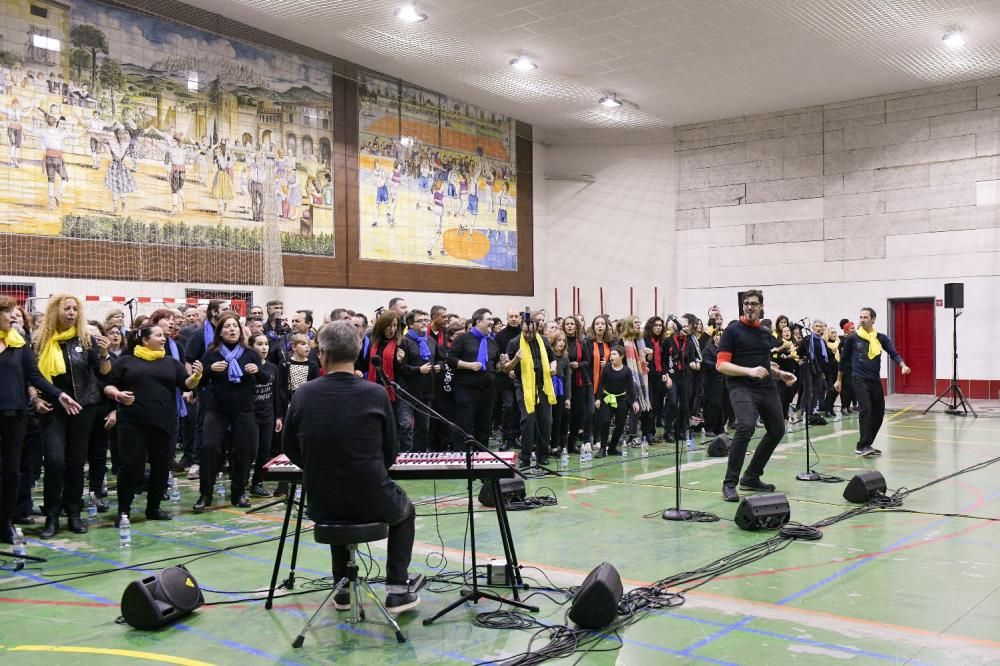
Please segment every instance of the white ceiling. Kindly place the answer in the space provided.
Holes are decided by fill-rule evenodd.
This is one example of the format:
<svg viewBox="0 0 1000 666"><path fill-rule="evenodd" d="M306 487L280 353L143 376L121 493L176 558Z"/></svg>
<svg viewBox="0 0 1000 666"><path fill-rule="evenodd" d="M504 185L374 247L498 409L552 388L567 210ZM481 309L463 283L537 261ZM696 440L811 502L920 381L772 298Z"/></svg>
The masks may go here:
<svg viewBox="0 0 1000 666"><path fill-rule="evenodd" d="M416 3L429 20L406 26L393 16L401 0L189 0L192 4L356 63L523 120L542 130L657 133L675 125L802 107L1000 74L1000 0L423 0ZM948 50L941 42L942 33L955 28L964 30L969 45L961 51ZM596 105L597 99L611 91L639 106L608 110ZM540 68L525 74L507 65L521 51L535 58Z"/></svg>

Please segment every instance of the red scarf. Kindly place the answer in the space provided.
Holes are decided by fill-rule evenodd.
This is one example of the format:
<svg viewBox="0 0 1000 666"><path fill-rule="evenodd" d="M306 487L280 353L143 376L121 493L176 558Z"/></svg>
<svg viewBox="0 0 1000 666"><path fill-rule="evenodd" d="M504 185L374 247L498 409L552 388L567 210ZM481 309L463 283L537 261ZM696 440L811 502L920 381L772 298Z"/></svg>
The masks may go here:
<svg viewBox="0 0 1000 666"><path fill-rule="evenodd" d="M660 341L650 338L653 348L654 368L657 373L663 373L662 354L662 345Z"/></svg>
<svg viewBox="0 0 1000 666"><path fill-rule="evenodd" d="M370 359L379 354L382 359L382 369L386 377L390 381L395 381L394 371L396 348L396 344L395 340L388 340L383 344L380 353L378 350L378 345L372 345L370 351ZM379 383L377 372L375 364L369 362L367 380L373 383ZM394 390L391 386L385 386L391 401L395 402L396 398Z"/></svg>
<svg viewBox="0 0 1000 666"><path fill-rule="evenodd" d="M445 332L443 328L437 333L437 345L443 349L445 348ZM428 326L428 337L430 337L433 332Z"/></svg>
<svg viewBox="0 0 1000 666"><path fill-rule="evenodd" d="M575 342L576 356L575 360L579 365L582 361L582 342L579 338L575 338ZM574 386L579 387L583 387L582 373L578 367L577 369L573 370L574 382Z"/></svg>
<svg viewBox="0 0 1000 666"><path fill-rule="evenodd" d="M752 328L759 328L761 325L760 319L753 322L749 321L745 316L740 316L740 322Z"/></svg>
<svg viewBox="0 0 1000 666"><path fill-rule="evenodd" d="M605 342L600 342L595 341L593 344L593 359L592 363L593 385L595 396L600 378L600 373L602 369L600 361L608 359L610 352L610 345ZM603 349L603 355L600 353Z"/></svg>
<svg viewBox="0 0 1000 666"><path fill-rule="evenodd" d="M679 350L679 357L676 372L683 372L687 369L684 366L686 347L688 339L686 335L683 338L683 344L680 340L680 336L676 334L673 337L675 347Z"/></svg>

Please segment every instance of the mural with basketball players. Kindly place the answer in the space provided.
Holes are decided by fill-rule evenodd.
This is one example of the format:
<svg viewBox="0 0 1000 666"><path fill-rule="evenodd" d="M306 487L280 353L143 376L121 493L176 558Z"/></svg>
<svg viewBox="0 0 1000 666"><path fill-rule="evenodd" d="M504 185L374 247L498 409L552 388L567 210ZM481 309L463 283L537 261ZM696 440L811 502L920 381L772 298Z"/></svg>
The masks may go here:
<svg viewBox="0 0 1000 666"><path fill-rule="evenodd" d="M87 0L15 0L0 7L0 126L0 209L0 233L55 235L188 246L254 250L260 247L265 217L265 197L274 202L284 251L332 256L334 247L331 160L332 70L328 64L280 51L259 47L146 15Z"/></svg>
<svg viewBox="0 0 1000 666"><path fill-rule="evenodd" d="M363 75L359 82L359 116L360 258L432 265L473 267L517 271L516 177L514 167L513 140L513 120L391 79Z"/></svg>

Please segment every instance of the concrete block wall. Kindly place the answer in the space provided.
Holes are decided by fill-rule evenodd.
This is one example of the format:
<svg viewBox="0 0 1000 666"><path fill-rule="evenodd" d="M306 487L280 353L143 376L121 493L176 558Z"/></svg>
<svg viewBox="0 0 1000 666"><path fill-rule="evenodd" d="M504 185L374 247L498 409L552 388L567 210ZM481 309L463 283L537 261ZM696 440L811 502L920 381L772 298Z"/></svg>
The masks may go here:
<svg viewBox="0 0 1000 666"><path fill-rule="evenodd" d="M678 199L674 222L677 243L678 297L682 309L703 307L706 300L723 304L726 314L735 314L735 291L750 286L772 287L764 293L781 294L781 306L768 310L836 321L843 316L854 318L860 305L869 304L884 311L891 299L917 296L942 298L944 282L966 282L967 298L982 307L967 306L960 330L967 353L960 354L960 377L1000 381L1000 364L987 351L990 334L1000 323L1000 81L1000 77L761 115L682 126L675 129ZM951 312L937 308L937 378L951 375Z"/></svg>

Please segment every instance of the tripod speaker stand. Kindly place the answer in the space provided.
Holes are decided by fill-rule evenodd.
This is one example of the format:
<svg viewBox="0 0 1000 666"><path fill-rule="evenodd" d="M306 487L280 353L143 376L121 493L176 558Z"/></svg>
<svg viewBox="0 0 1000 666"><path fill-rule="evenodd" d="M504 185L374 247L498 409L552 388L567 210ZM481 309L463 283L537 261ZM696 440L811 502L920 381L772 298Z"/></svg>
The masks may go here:
<svg viewBox="0 0 1000 666"><path fill-rule="evenodd" d="M924 410L923 414L927 414L934 406L940 402L946 406L945 413L960 416L967 416L970 411L975 418L979 417L964 395L958 383L957 370L957 319L961 313L958 307L952 307L953 313L953 368L951 385L943 392Z"/></svg>

